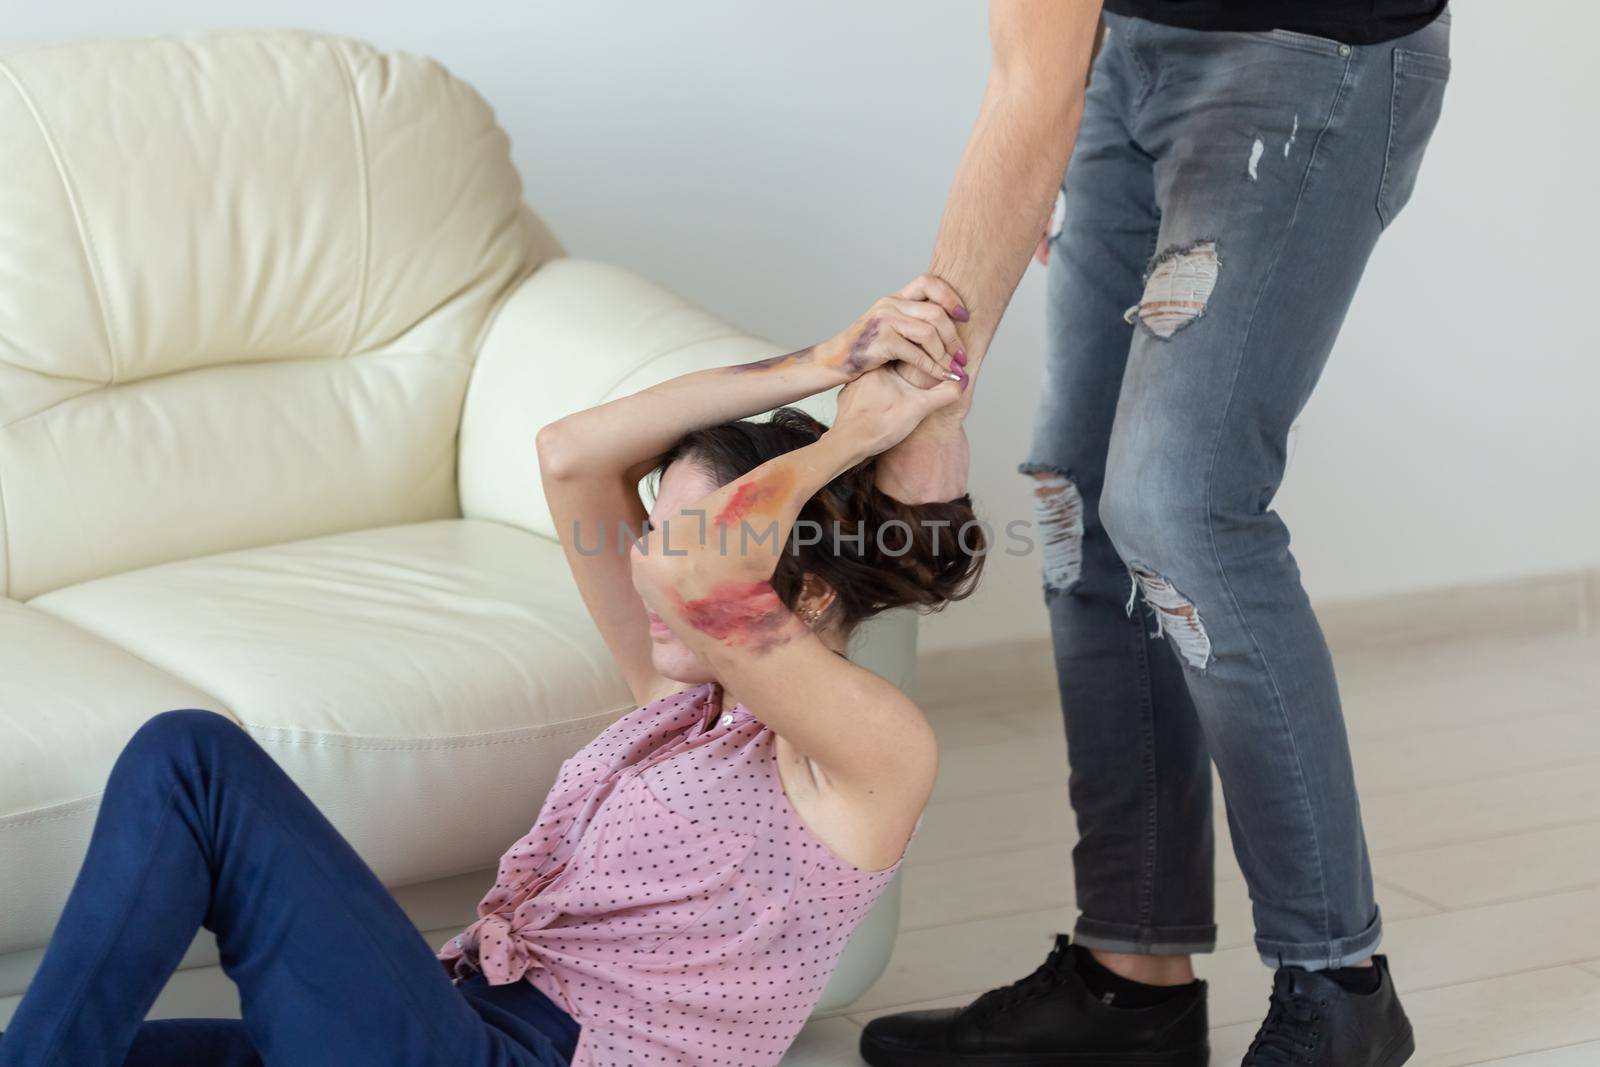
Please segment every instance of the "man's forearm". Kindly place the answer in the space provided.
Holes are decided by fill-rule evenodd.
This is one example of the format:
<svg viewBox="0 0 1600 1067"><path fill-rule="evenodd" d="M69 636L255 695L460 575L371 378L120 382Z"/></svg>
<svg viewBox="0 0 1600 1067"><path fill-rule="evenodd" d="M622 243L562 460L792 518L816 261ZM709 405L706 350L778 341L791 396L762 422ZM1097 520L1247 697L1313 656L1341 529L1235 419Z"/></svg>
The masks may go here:
<svg viewBox="0 0 1600 1067"><path fill-rule="evenodd" d="M961 426L990 344L1053 207L1082 115L1086 75L1100 25L1099 0L993 0L989 10L994 62L980 112L953 181L937 237L930 272L947 281L962 297L970 318L961 326L969 385L960 403L937 413L880 460L878 483L883 490L905 501L951 499L965 490L966 452Z"/></svg>
<svg viewBox="0 0 1600 1067"><path fill-rule="evenodd" d="M959 329L966 346L968 374L976 379L992 339L1048 219L1082 112L1081 84L1072 89L1049 88L1062 98L1050 102L1037 99L1043 87L991 81L980 115L954 179L936 241L930 272L950 283L962 297L970 317ZM971 402L970 388L961 409Z"/></svg>

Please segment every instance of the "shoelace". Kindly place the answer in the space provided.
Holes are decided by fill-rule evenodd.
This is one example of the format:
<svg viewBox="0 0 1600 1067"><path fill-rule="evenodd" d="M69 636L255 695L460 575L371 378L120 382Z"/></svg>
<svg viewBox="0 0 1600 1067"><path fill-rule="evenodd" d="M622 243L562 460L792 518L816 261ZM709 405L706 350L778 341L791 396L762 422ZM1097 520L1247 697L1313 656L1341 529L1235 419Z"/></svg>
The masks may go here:
<svg viewBox="0 0 1600 1067"><path fill-rule="evenodd" d="M1269 999L1269 1011L1244 1058L1242 1067L1291 1067L1298 1064L1314 1064L1313 1055L1320 1036L1321 1009L1327 1006L1327 1000L1316 1000L1304 994L1293 991L1292 980L1286 975L1278 975Z"/></svg>
<svg viewBox="0 0 1600 1067"><path fill-rule="evenodd" d="M1007 1012L1024 1003L1047 994L1061 985L1073 968L1069 952L1069 938L1058 936L1055 946L1043 964L1028 976L1009 985L986 992L973 1003L970 1010L987 1017Z"/></svg>

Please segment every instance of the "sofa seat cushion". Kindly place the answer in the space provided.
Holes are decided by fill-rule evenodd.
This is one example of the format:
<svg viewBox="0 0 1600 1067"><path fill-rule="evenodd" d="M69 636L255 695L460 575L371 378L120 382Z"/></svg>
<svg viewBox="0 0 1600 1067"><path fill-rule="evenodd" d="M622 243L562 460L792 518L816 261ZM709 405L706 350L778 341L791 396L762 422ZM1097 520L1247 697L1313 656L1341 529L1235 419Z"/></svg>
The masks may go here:
<svg viewBox="0 0 1600 1067"><path fill-rule="evenodd" d="M507 526L479 520L448 520L357 532L167 564L53 591L29 605L122 647L155 667L216 696L307 792L388 885L403 885L490 866L531 825L561 762L631 706L628 691L585 610L557 543Z"/></svg>
<svg viewBox="0 0 1600 1067"><path fill-rule="evenodd" d="M225 712L225 706L213 696L72 625L15 601L0 597L0 954L40 944L51 929L82 858L106 776L123 744L147 717L172 707L202 707Z"/></svg>

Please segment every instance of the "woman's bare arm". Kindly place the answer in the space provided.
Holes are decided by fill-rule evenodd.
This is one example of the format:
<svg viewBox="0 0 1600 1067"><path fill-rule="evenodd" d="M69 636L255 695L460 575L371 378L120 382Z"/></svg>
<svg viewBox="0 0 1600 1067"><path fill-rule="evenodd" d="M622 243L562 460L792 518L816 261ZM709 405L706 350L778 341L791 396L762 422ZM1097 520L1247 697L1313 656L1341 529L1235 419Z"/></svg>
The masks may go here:
<svg viewBox="0 0 1600 1067"><path fill-rule="evenodd" d="M587 607L637 700L642 702L662 694L671 685L653 671L646 617L629 570L628 547L644 530L646 513L638 497L638 483L687 432L760 413L835 387L889 361L915 365L932 381L949 376L955 336L954 325L936 304L884 298L841 334L810 348L750 364L691 373L567 417L540 429L537 440L541 477L547 501L567 559Z"/></svg>

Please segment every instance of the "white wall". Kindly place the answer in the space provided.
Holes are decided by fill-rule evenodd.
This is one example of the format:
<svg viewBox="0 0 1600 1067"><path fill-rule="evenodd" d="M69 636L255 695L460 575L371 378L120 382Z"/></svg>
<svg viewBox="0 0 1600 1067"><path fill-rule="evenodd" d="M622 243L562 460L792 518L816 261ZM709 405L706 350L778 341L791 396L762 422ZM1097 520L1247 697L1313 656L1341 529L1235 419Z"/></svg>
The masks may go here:
<svg viewBox="0 0 1600 1067"><path fill-rule="evenodd" d="M737 323L796 347L833 331L925 265L948 181L974 114L988 62L983 5L974 0L810 0L688 0L383 2L39 0L6 6L0 45L229 26L295 25L364 37L383 47L433 53L486 94L512 136L531 200L576 254L617 260L664 281ZM1600 16L1585 0L1517 4L1460 0L1454 19L1455 76L1415 200L1379 248L1321 390L1304 417L1281 504L1312 594L1330 600L1600 565L1600 346L1594 321L1600 268L1593 187L1600 164L1600 67L1592 53ZM1041 277L1026 278L994 347L973 417L975 496L996 524L1028 513L1027 487L1013 469L1024 453L1042 357ZM925 642L942 647L1044 633L1034 560L995 555L981 594L929 623Z"/></svg>

